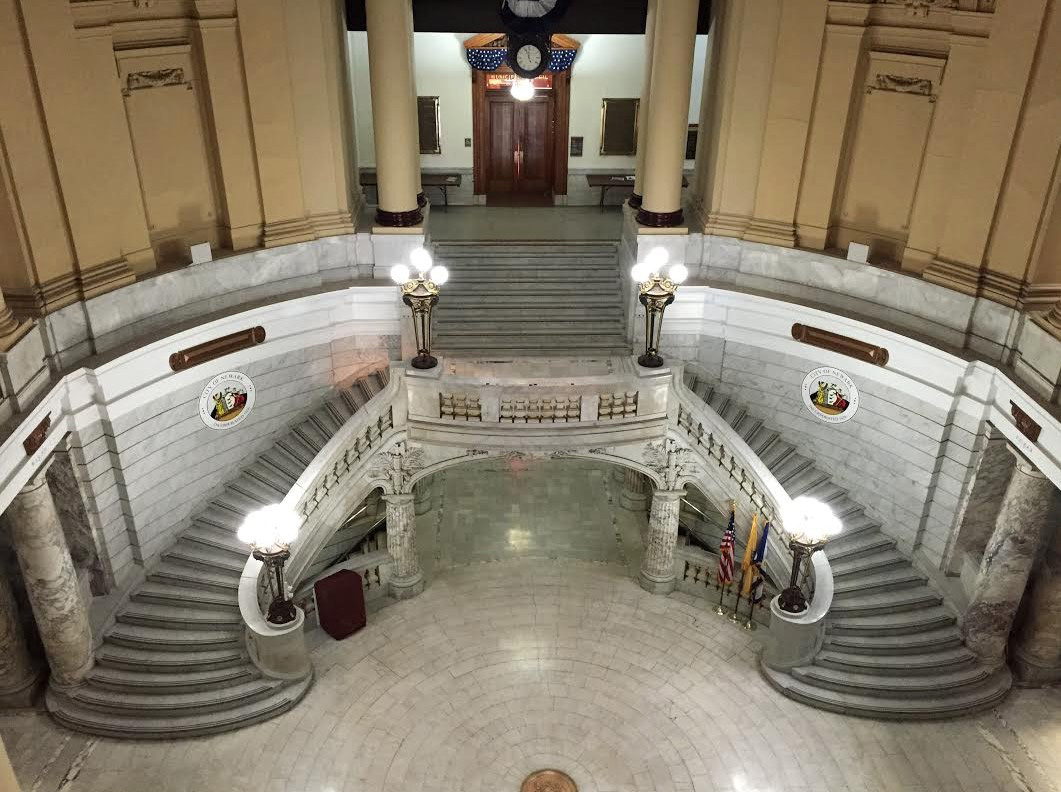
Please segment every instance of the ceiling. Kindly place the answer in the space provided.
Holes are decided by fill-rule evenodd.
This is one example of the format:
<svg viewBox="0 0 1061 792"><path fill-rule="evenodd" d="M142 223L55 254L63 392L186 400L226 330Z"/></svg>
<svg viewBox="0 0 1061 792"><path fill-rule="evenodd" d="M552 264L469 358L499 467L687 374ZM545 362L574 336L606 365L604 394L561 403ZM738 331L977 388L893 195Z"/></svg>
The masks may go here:
<svg viewBox="0 0 1061 792"><path fill-rule="evenodd" d="M647 0L572 0L570 7L558 22L555 32L571 34L636 34L644 32ZM501 32L499 0L413 0L415 30L422 32L449 32L478 33ZM348 30L365 30L365 0L346 0ZM710 0L701 0L697 33L708 33L710 11Z"/></svg>

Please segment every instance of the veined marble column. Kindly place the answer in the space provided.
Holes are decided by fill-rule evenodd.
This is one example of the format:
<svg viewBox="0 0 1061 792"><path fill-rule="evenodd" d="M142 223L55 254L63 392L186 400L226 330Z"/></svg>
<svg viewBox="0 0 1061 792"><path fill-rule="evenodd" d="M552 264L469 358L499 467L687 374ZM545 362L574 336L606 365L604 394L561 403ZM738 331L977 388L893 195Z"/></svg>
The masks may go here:
<svg viewBox="0 0 1061 792"><path fill-rule="evenodd" d="M62 686L74 685L81 681L93 665L92 638L87 611L80 595L77 577L55 504L47 484L45 465L28 483L10 505L6 513L6 520L11 532L12 541L52 673L52 682Z"/></svg>
<svg viewBox="0 0 1061 792"><path fill-rule="evenodd" d="M645 152L647 147L647 122L649 115L649 105L651 93L651 82L655 25L655 15L657 0L648 0L645 33L645 64L638 113L635 174L635 186L628 202L633 209L640 208L642 204L644 184Z"/></svg>
<svg viewBox="0 0 1061 792"><path fill-rule="evenodd" d="M415 518L414 497L413 493L385 495L386 513L387 548L394 561L393 573L390 583L392 595L399 600L413 597L421 593L424 587L423 572L421 568L415 541Z"/></svg>
<svg viewBox="0 0 1061 792"><path fill-rule="evenodd" d="M1053 536L1049 540L1048 549L1032 581L1024 620L1018 631L1012 654L1012 665L1022 683L1030 685L1045 685L1061 681L1061 529L1057 527L1056 506L1047 523L1053 525Z"/></svg>
<svg viewBox="0 0 1061 792"><path fill-rule="evenodd" d="M28 650L22 625L19 616L17 604L6 576L0 576L0 708L30 706L35 698L42 671L37 665Z"/></svg>
<svg viewBox="0 0 1061 792"><path fill-rule="evenodd" d="M633 511L644 512L647 504L646 492L647 486L646 476L635 470L626 467L624 471L623 486L620 492L619 502L622 507Z"/></svg>
<svg viewBox="0 0 1061 792"><path fill-rule="evenodd" d="M986 664L996 666L1003 664L1014 617L1022 598L1041 543L1041 539L1053 496L1054 485L1016 450L1011 448L1018 461L1004 496L995 527L984 554L979 578L962 626L965 643Z"/></svg>
<svg viewBox="0 0 1061 792"><path fill-rule="evenodd" d="M653 593L665 594L674 590L676 583L674 569L674 551L677 541L679 523L680 499L685 495L683 490L656 490L653 494L649 520L648 537L643 555L640 573L640 584L642 588Z"/></svg>

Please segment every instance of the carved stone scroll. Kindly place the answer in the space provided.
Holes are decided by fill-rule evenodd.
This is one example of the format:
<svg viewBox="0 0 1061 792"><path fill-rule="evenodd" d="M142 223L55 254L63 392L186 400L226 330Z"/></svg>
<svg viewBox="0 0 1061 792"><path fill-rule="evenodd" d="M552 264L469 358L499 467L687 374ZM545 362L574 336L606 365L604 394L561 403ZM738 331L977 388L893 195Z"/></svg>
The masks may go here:
<svg viewBox="0 0 1061 792"><path fill-rule="evenodd" d="M211 340L184 350L180 350L172 354L169 359L169 364L172 370L176 372L185 370L235 352L263 343L266 338L266 333L262 325Z"/></svg>
<svg viewBox="0 0 1061 792"><path fill-rule="evenodd" d="M161 87L186 85L191 89L191 84L186 82L184 69L177 67L129 73L126 79L126 94L133 91Z"/></svg>
<svg viewBox="0 0 1061 792"><path fill-rule="evenodd" d="M881 366L887 365L890 356L887 349L818 328L807 326L800 323L794 323L791 330L792 337L796 340L810 345L825 349Z"/></svg>
<svg viewBox="0 0 1061 792"><path fill-rule="evenodd" d="M920 77L914 77L890 74L878 73L871 84L867 86L867 93L878 91L912 94L927 97L934 102L935 98L932 80Z"/></svg>

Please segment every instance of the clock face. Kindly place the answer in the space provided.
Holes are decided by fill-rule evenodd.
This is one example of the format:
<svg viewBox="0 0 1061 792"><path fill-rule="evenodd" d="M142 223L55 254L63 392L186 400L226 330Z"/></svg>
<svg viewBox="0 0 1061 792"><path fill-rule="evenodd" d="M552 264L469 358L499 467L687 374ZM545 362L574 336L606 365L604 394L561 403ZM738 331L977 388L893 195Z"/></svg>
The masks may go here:
<svg viewBox="0 0 1061 792"><path fill-rule="evenodd" d="M519 48L516 54L516 62L519 67L526 71L532 71L537 69L542 63L542 53L539 48L531 44L526 44Z"/></svg>

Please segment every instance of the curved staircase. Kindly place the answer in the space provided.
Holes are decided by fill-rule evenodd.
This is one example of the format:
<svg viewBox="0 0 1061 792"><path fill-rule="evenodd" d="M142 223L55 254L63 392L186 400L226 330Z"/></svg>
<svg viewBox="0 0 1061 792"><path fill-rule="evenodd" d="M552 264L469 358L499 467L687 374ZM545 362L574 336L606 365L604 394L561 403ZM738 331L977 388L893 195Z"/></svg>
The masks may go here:
<svg viewBox="0 0 1061 792"><path fill-rule="evenodd" d="M991 707L1005 696L1012 682L1007 668L995 672L983 666L963 644L954 611L879 526L848 493L776 431L694 371L686 371L686 385L734 429L766 465L791 497L809 495L828 503L844 524L844 532L829 544L827 553L834 575L834 600L827 617L824 645L810 665L793 668L787 673L763 667L767 679L787 696L822 709L877 718L916 719L955 717Z"/></svg>
<svg viewBox="0 0 1061 792"><path fill-rule="evenodd" d="M282 499L323 446L345 422L388 383L388 371L382 370L356 381L299 422L224 487L190 523L117 614L115 624L106 631L96 654L96 664L83 684L71 689L48 689L46 706L55 718L68 727L88 733L125 738L172 738L221 732L258 722L290 709L307 692L313 677L295 681L265 679L247 656L236 592L249 552L236 538L236 531L248 512Z"/></svg>

